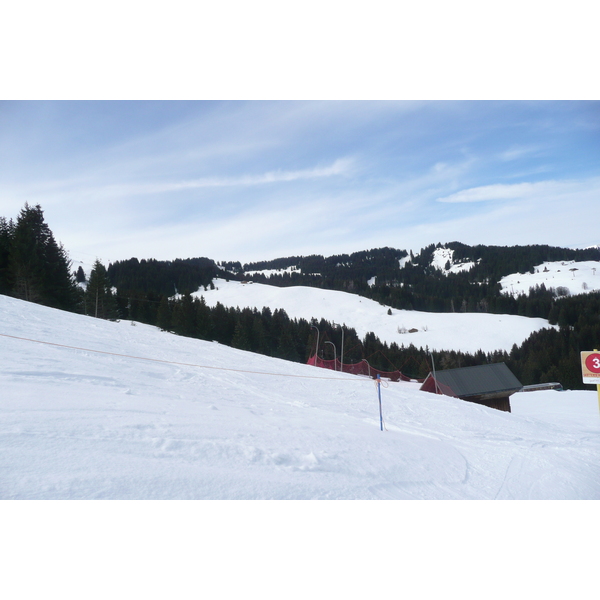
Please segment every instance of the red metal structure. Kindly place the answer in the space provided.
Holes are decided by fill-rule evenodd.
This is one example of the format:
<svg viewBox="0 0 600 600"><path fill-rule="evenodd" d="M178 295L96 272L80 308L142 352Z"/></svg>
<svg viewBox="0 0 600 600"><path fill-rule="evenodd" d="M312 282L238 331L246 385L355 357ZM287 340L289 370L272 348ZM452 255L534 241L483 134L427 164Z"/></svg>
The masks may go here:
<svg viewBox="0 0 600 600"><path fill-rule="evenodd" d="M308 359L307 364L327 369L346 372L351 374L367 376L375 379L379 373L381 379L388 379L391 381L412 381L411 378L404 375L398 370L390 372L379 370L370 366L366 360L353 364L344 363L342 368L342 364L339 359L333 360L325 360L313 355Z"/></svg>

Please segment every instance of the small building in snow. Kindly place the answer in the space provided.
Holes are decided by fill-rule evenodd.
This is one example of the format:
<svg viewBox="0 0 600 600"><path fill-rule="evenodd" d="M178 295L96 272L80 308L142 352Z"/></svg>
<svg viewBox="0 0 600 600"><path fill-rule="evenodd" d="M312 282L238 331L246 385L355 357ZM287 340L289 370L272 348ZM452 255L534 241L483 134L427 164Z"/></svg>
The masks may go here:
<svg viewBox="0 0 600 600"><path fill-rule="evenodd" d="M451 396L500 410L511 412L509 397L524 387L504 363L496 363L471 367L444 370L429 374L421 386L420 390Z"/></svg>

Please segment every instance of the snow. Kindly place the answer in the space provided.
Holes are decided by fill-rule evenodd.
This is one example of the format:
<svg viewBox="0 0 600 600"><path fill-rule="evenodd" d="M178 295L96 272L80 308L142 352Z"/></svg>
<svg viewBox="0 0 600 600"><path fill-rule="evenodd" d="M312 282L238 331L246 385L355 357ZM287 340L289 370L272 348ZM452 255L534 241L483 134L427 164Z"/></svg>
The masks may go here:
<svg viewBox="0 0 600 600"><path fill-rule="evenodd" d="M438 248L434 250L432 261L432 266L440 270L445 270L445 265L449 260L452 264L454 250L445 248Z"/></svg>
<svg viewBox="0 0 600 600"><path fill-rule="evenodd" d="M400 259L399 260L399 267L400 269L404 268L407 264L411 262L412 259L411 258L410 254Z"/></svg>
<svg viewBox="0 0 600 600"><path fill-rule="evenodd" d="M454 263L453 260L454 250L442 247L434 250L432 262L432 266L443 272L444 274L464 272L470 270L476 263L471 261L460 263ZM446 265L449 260L451 266L446 270Z"/></svg>
<svg viewBox="0 0 600 600"><path fill-rule="evenodd" d="M570 295L575 295L600 290L600 261L559 261L557 262L545 262L534 267L535 273L520 273L512 274L501 279L500 284L503 292L511 295L528 294L530 288L544 284L547 289L562 287L568 289Z"/></svg>
<svg viewBox="0 0 600 600"><path fill-rule="evenodd" d="M420 392L415 383L390 383L381 390L385 430L380 432L377 393L372 380L238 351L218 344L176 336L146 325L103 321L0 296L0 389L0 499L552 499L600 499L600 421L595 391L517 393L512 399L513 413L505 413L452 398Z"/></svg>
<svg viewBox="0 0 600 600"><path fill-rule="evenodd" d="M269 269L249 271L245 271L244 274L248 276L252 276L258 274L264 275L265 277L269 278L274 275L282 275L286 273L291 274L295 272L300 272L300 269L296 266L290 266L290 267L278 269Z"/></svg>
<svg viewBox="0 0 600 600"><path fill-rule="evenodd" d="M392 315L388 315L388 307L367 298L343 292L302 286L287 287L283 288L255 283L251 286L232 281L216 279L214 290L197 292L196 297L204 296L207 305L214 306L219 302L224 306L239 307L284 309L290 318L322 319L355 328L360 338L372 331L383 342L433 349L438 350L453 350L474 353L481 349L485 352L500 350L510 351L515 342L518 346L535 331L551 326L546 319L483 313L433 313L392 309ZM402 334L398 332L417 328L418 332Z"/></svg>
<svg viewBox="0 0 600 600"><path fill-rule="evenodd" d="M76 272L81 265L87 281L90 276L94 266L94 261L91 262L88 260L71 259L71 272Z"/></svg>

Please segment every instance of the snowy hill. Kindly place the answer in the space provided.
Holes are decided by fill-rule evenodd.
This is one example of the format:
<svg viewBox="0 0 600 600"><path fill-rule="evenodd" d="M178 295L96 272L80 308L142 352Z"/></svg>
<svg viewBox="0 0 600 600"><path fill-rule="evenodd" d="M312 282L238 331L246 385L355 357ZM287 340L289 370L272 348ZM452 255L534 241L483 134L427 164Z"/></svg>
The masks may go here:
<svg viewBox="0 0 600 600"><path fill-rule="evenodd" d="M239 307L284 309L290 318L303 318L309 321L313 317L355 328L360 338L372 331L383 342L426 348L433 350L452 350L474 353L481 349L485 352L500 350L510 351L513 344L519 345L535 331L550 326L546 319L482 313L433 313L392 309L392 315L388 315L388 307L366 298L344 292L299 286L281 288L257 283L243 283L216 279L214 290L200 291L194 295L204 297L208 306L215 306L218 301L225 306ZM417 329L416 333L408 333L411 329Z"/></svg>
<svg viewBox="0 0 600 600"><path fill-rule="evenodd" d="M533 267L532 272L511 274L504 277L499 282L503 292L515 296L529 293L530 288L544 284L546 289L555 288L561 288L561 295L575 295L600 290L600 261L581 261L569 260L567 261L547 261ZM454 259L454 249L441 247L433 251L431 265L445 275L471 270L477 263L470 261L461 262Z"/></svg>
<svg viewBox="0 0 600 600"><path fill-rule="evenodd" d="M528 499L600 499L600 422L595 391L520 393L512 397L513 413L505 413L456 399L419 392L416 383L391 383L381 391L385 430L380 432L377 393L371 380L243 352L213 343L175 336L146 325L102 321L0 296L0 387L0 499Z"/></svg>
<svg viewBox="0 0 600 600"><path fill-rule="evenodd" d="M520 273L512 274L501 279L500 284L504 293L516 296L529 293L529 289L542 284L548 289L553 288L564 293L560 295L575 295L600 290L600 262L594 261L559 261L557 262L546 262L534 268L534 273Z"/></svg>

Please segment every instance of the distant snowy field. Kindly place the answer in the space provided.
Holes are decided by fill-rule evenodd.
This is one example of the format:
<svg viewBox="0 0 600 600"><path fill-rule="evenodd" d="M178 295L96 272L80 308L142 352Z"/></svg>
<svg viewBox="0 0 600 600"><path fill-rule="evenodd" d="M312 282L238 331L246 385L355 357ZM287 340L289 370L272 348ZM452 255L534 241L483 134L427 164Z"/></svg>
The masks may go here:
<svg viewBox="0 0 600 600"><path fill-rule="evenodd" d="M214 343L175 336L143 324L113 323L60 311L0 296L0 499L600 499L600 419L595 391L520 393L512 398L513 413L505 413L455 399L419 392L416 383L391 383L381 390L385 431L380 431L376 388L371 380L243 352Z"/></svg>
<svg viewBox="0 0 600 600"><path fill-rule="evenodd" d="M203 296L209 306L215 306L218 301L225 306L259 308L284 309L290 318L303 318L309 321L313 317L355 328L360 338L373 331L381 341L400 345L420 347L438 350L453 350L474 353L481 349L485 352L500 350L510 351L515 342L518 346L534 332L551 326L546 319L482 313L433 313L392 309L392 315L388 315L388 308L375 301L353 294L337 291L301 286L283 288L255 283L245 283L215 279L215 290L199 290L194 296ZM413 333L406 333L412 329L418 329Z"/></svg>
<svg viewBox="0 0 600 600"><path fill-rule="evenodd" d="M530 288L543 284L547 289L552 288L556 289L561 287L567 290L569 295L577 295L592 291L600 290L600 262L594 261L560 261L558 262L546 262L534 268L534 273L520 273L512 274L501 279L500 283L503 292L516 296L520 294L528 294Z"/></svg>

